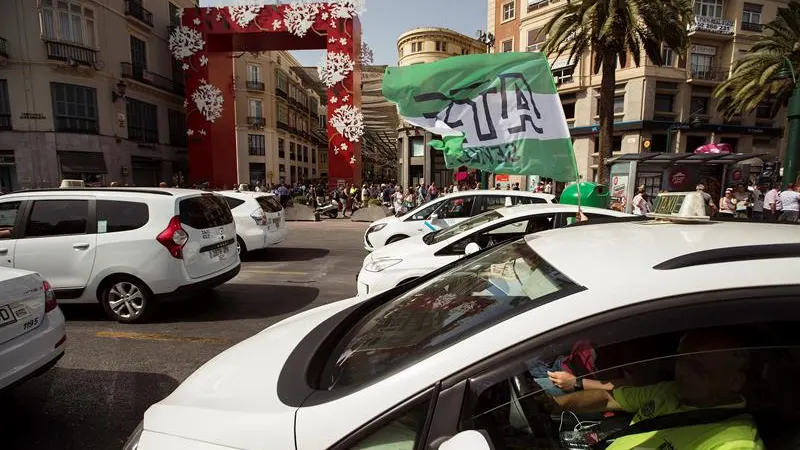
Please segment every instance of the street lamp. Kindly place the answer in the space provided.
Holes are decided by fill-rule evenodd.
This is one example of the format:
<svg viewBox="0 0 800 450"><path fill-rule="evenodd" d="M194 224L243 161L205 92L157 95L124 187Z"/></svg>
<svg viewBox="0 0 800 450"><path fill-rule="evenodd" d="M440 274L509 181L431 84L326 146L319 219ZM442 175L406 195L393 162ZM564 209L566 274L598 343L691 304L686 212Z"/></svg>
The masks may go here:
<svg viewBox="0 0 800 450"><path fill-rule="evenodd" d="M788 125L787 146L784 158L782 183L783 189L787 188L789 184L795 183L797 176L798 153L800 153L800 84L798 84L794 67L791 61L784 55L783 59L786 64L781 71L778 72L777 77L782 78L791 78L793 85L793 91L789 100L787 113Z"/></svg>
<svg viewBox="0 0 800 450"><path fill-rule="evenodd" d="M691 113L689 119L685 121L678 123L674 123L670 125L667 129L667 136L666 151L669 153L672 149L672 142L674 134L679 130L684 129L690 129L695 128L701 124L703 120L696 116L703 108Z"/></svg>

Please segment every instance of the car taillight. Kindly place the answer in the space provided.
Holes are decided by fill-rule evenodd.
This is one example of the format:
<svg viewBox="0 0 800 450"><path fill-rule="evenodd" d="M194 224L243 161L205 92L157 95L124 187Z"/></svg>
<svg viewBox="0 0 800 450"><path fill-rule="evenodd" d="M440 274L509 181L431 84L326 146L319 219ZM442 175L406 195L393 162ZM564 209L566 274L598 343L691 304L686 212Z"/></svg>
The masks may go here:
<svg viewBox="0 0 800 450"><path fill-rule="evenodd" d="M188 240L188 235L184 229L182 228L179 216L174 216L170 221L166 229L157 236L157 241L166 247L172 256L177 259L182 259L182 249Z"/></svg>
<svg viewBox="0 0 800 450"><path fill-rule="evenodd" d="M255 221L257 225L266 225L267 223L267 219L266 214L263 209L259 208L257 209L251 213L250 217Z"/></svg>
<svg viewBox="0 0 800 450"><path fill-rule="evenodd" d="M58 304L56 298L55 292L52 287L48 281L43 281L43 289L45 296L45 313L49 312L57 308Z"/></svg>

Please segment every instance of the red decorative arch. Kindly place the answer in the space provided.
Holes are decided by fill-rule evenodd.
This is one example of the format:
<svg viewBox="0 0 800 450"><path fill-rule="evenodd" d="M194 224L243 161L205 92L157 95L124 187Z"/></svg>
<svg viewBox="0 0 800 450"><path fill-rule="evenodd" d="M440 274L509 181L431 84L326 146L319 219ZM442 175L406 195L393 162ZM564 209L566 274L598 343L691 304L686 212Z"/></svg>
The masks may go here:
<svg viewBox="0 0 800 450"><path fill-rule="evenodd" d="M283 50L327 49L327 63L320 66L321 79L328 87L328 175L331 185L341 181L361 184L361 137L363 133L363 118L361 114L361 72L360 68L361 30L356 0L335 0L329 3L299 3L275 5L242 4L224 7L187 8L182 11L182 25L173 30L170 39L170 51L182 62L185 73L187 125L190 179L192 183L207 182L213 187L232 186L238 182L235 113L235 89L233 52L253 52Z"/></svg>

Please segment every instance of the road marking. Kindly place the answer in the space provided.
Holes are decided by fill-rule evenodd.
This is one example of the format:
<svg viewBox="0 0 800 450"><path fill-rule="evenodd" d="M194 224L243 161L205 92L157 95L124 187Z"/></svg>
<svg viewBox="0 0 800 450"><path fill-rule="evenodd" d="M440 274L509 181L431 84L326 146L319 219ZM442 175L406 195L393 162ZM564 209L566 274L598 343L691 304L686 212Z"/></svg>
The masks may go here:
<svg viewBox="0 0 800 450"><path fill-rule="evenodd" d="M308 272L286 271L280 271L265 269L245 269L241 272L248 273L270 274L279 275L287 275L304 276L311 274Z"/></svg>
<svg viewBox="0 0 800 450"><path fill-rule="evenodd" d="M184 342L203 343L215 343L219 344L228 342L224 339L214 338L190 337L186 337L167 335L165 334L149 333L123 332L101 331L95 334L96 337L107 338L158 341Z"/></svg>

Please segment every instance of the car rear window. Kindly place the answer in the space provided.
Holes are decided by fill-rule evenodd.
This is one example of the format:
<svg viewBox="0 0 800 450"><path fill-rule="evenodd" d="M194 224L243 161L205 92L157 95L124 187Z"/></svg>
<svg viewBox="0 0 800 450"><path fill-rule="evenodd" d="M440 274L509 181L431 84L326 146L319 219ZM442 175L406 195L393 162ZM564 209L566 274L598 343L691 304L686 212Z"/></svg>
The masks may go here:
<svg viewBox="0 0 800 450"><path fill-rule="evenodd" d="M180 220L184 224L196 229L204 229L222 226L233 222L233 218L229 207L225 200L220 196L209 194L204 194L197 197L193 197L181 200L179 207Z"/></svg>
<svg viewBox="0 0 800 450"><path fill-rule="evenodd" d="M281 205L274 197L270 196L262 196L257 198L257 201L262 208L266 212L279 212L283 209Z"/></svg>
<svg viewBox="0 0 800 450"><path fill-rule="evenodd" d="M148 223L149 219L149 210L147 204L139 202L102 200L97 200L96 206L97 212L97 230L98 234L119 232L135 230L142 227Z"/></svg>
<svg viewBox="0 0 800 450"><path fill-rule="evenodd" d="M224 196L225 201L226 201L231 209L233 209L242 204L246 202L245 201L240 199L232 198L233 197Z"/></svg>

